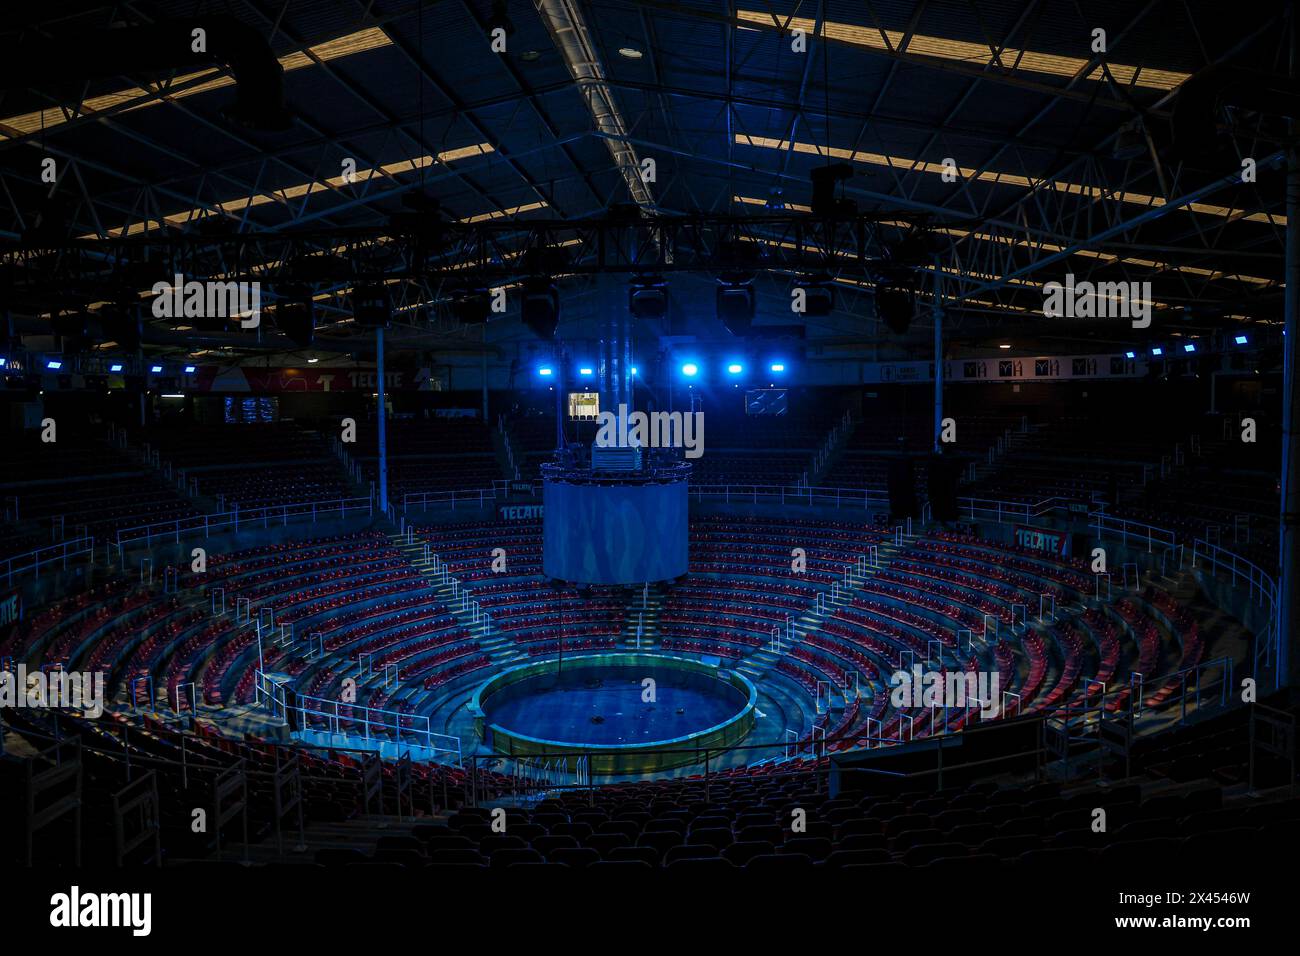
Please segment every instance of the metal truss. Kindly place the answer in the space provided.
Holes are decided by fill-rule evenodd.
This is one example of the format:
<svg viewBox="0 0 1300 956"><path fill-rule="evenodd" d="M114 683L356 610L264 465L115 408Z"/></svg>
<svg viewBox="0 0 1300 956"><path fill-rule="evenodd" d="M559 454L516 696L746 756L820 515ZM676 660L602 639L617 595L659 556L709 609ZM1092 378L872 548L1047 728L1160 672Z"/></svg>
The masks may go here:
<svg viewBox="0 0 1300 956"><path fill-rule="evenodd" d="M608 272L659 273L686 271L745 274L771 270L870 279L882 269L898 268L890 253L899 222L910 214L889 212L832 220L797 214L614 217L578 222L551 219L468 223L428 221L413 226L246 233L214 237L166 234L73 241L58 245L0 244L0 266L10 295L59 288L65 297L80 291L93 296L113 287L128 293L148 277L151 283L174 277L303 284L371 283L404 280L453 280L467 284L498 283L533 274L553 276Z"/></svg>

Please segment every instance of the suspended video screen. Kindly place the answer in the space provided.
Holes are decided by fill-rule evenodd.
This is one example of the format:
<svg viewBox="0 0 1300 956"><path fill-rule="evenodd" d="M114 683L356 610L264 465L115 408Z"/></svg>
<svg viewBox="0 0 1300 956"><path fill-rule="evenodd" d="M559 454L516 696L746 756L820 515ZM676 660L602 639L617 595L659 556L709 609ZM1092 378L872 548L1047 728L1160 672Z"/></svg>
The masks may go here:
<svg viewBox="0 0 1300 956"><path fill-rule="evenodd" d="M570 392L568 396L568 415L570 419L576 420L593 421L597 419L600 411L600 397L598 392Z"/></svg>

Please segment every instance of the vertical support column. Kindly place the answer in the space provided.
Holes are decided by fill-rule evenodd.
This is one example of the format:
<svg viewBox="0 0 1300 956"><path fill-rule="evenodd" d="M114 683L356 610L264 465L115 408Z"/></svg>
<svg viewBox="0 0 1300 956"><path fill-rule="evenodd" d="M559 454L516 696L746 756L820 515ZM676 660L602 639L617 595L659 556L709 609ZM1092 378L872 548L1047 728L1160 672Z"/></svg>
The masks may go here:
<svg viewBox="0 0 1300 956"><path fill-rule="evenodd" d="M934 329L934 400L933 451L938 454L941 450L940 435L942 430L944 377L943 373L942 304L942 265L937 255L934 260L934 293L932 305L932 314Z"/></svg>
<svg viewBox="0 0 1300 956"><path fill-rule="evenodd" d="M564 413L567 357L563 346L557 343L556 354L556 404L556 450L557 456L565 448L564 431Z"/></svg>
<svg viewBox="0 0 1300 956"><path fill-rule="evenodd" d="M490 426L489 407L488 364L488 359L486 349L482 352L481 361L481 387L482 409L482 421ZM487 323L483 323L484 337L486 336L486 327Z"/></svg>
<svg viewBox="0 0 1300 956"><path fill-rule="evenodd" d="M386 517L388 510L388 486L386 432L386 397L384 359L384 329L380 326L376 331L376 353L378 413L377 417L378 431L378 472L379 506Z"/></svg>
<svg viewBox="0 0 1300 956"><path fill-rule="evenodd" d="M618 414L619 405L626 404L630 413L632 409L629 390L630 318L627 298L614 293L624 291L621 285L613 285L620 280L601 276L598 301L602 303L606 318L601 348L600 388L602 409Z"/></svg>
<svg viewBox="0 0 1300 956"><path fill-rule="evenodd" d="M1300 167L1300 151L1293 145L1288 149L1286 203L1288 217L1285 253L1286 274L1285 309L1285 329L1283 355L1281 512L1280 517L1280 584L1278 678L1284 683L1294 686L1300 685L1299 654L1295 653L1295 643L1300 637L1300 606L1296 594L1296 581L1300 574L1300 431L1300 392L1297 388L1296 376L1300 368L1300 323L1296 320L1300 307ZM1298 25L1293 22L1291 26L1294 32Z"/></svg>

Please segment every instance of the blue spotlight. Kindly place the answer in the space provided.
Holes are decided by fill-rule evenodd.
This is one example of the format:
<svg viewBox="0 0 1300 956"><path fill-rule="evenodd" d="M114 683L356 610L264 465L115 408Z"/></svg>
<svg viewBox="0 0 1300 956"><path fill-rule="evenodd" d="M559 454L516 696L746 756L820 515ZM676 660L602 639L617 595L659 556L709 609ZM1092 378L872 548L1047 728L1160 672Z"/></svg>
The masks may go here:
<svg viewBox="0 0 1300 956"><path fill-rule="evenodd" d="M196 372L196 367L192 365L186 365L183 371L187 374L192 374Z"/></svg>
<svg viewBox="0 0 1300 956"><path fill-rule="evenodd" d="M62 362L58 360L47 360L47 369L54 370L58 370L62 368Z"/></svg>
<svg viewBox="0 0 1300 956"><path fill-rule="evenodd" d="M579 374L585 377L589 377L593 375L593 369L590 367L583 367L579 369Z"/></svg>
<svg viewBox="0 0 1300 956"><path fill-rule="evenodd" d="M1126 359L1135 359L1136 356L1134 351L1129 351L1125 353Z"/></svg>
<svg viewBox="0 0 1300 956"><path fill-rule="evenodd" d="M110 365L110 372L118 373L123 371L123 365L120 363L114 363Z"/></svg>
<svg viewBox="0 0 1300 956"><path fill-rule="evenodd" d="M785 371L785 365L781 363L772 363L770 366L770 371L774 373L781 373Z"/></svg>
<svg viewBox="0 0 1300 956"><path fill-rule="evenodd" d="M635 377L638 373L638 370L636 366L630 366L630 374Z"/></svg>
<svg viewBox="0 0 1300 956"><path fill-rule="evenodd" d="M1237 335L1234 340L1236 345L1244 345L1248 344L1248 337L1245 335Z"/></svg>
<svg viewBox="0 0 1300 956"><path fill-rule="evenodd" d="M743 371L743 365L739 363L732 363L727 366L727 372L732 375L740 375Z"/></svg>
<svg viewBox="0 0 1300 956"><path fill-rule="evenodd" d="M1194 343L1185 343L1184 346L1184 351L1188 353L1192 353L1196 351L1196 347Z"/></svg>
<svg viewBox="0 0 1300 956"><path fill-rule="evenodd" d="M163 367L160 365L155 365L151 367L151 372L155 374L161 373L163 371Z"/></svg>
<svg viewBox="0 0 1300 956"><path fill-rule="evenodd" d="M543 377L549 377L553 375L553 369L548 366L543 366L538 369L538 374Z"/></svg>
<svg viewBox="0 0 1300 956"><path fill-rule="evenodd" d="M698 366L694 363L689 362L681 365L681 371L684 376L689 377L695 377L699 371Z"/></svg>
<svg viewBox="0 0 1300 956"><path fill-rule="evenodd" d="M1153 347L1151 350L1151 354L1158 357L1163 355L1163 349L1160 347Z"/></svg>

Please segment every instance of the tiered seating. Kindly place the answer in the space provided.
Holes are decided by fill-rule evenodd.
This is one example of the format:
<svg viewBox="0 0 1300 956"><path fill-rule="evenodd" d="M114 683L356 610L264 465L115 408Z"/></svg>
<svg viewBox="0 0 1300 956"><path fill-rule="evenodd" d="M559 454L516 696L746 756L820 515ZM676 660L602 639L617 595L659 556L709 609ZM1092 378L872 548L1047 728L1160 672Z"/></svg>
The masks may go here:
<svg viewBox="0 0 1300 956"><path fill-rule="evenodd" d="M391 499L400 502L408 495L490 488L494 482L507 477L498 462L489 426L477 417L431 418L423 419L394 419L387 424L388 460L388 479ZM356 450L366 479L377 482L377 435L375 429L367 429Z"/></svg>
<svg viewBox="0 0 1300 956"><path fill-rule="evenodd" d="M317 501L326 501L355 496L349 487L343 467L331 451L325 435L289 420L272 423L240 423L215 426L157 427L144 431L138 440L157 449L162 459L185 471L187 479L197 486L197 494L215 500L221 510L245 510Z"/></svg>
<svg viewBox="0 0 1300 956"><path fill-rule="evenodd" d="M594 641L588 647L612 646L609 641L623 632L627 597L618 589L592 587L582 596L573 587L557 588L541 579L541 521L503 523L466 523L415 529L446 562L450 573L464 583L491 618L493 631L504 635L530 653L530 645L564 636L566 649L572 647L571 641ZM497 547L506 550L506 569L503 575L492 572L492 553Z"/></svg>
<svg viewBox="0 0 1300 956"><path fill-rule="evenodd" d="M10 519L0 524L0 556L26 553L67 538L90 534L99 542L110 540L118 530L198 515L199 510L157 472L141 464L97 434L69 430L59 430L57 442L43 443L36 434L15 436L6 447L3 464L0 468L0 498Z"/></svg>

